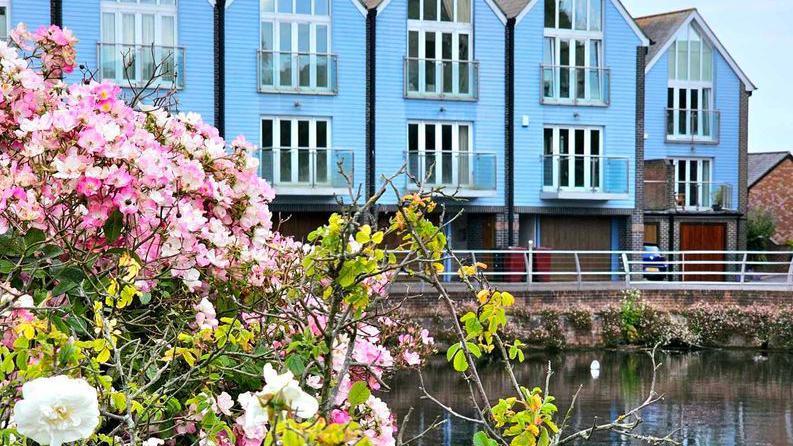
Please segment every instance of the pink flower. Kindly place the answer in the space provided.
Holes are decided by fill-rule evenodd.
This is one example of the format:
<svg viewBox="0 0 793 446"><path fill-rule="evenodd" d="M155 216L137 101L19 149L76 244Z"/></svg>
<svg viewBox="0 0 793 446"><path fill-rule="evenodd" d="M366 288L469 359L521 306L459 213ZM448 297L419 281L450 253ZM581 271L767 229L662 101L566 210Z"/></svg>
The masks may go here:
<svg viewBox="0 0 793 446"><path fill-rule="evenodd" d="M330 422L333 424L345 424L349 422L351 418L348 412L343 410L337 409L332 409L330 416Z"/></svg>
<svg viewBox="0 0 793 446"><path fill-rule="evenodd" d="M77 192L87 197L94 196L98 192L102 185L102 182L96 178L82 176L78 181L76 188Z"/></svg>
<svg viewBox="0 0 793 446"><path fill-rule="evenodd" d="M420 365L421 361L420 356L418 353L406 350L407 351L404 351L402 356L405 361L406 364L410 366L415 366Z"/></svg>

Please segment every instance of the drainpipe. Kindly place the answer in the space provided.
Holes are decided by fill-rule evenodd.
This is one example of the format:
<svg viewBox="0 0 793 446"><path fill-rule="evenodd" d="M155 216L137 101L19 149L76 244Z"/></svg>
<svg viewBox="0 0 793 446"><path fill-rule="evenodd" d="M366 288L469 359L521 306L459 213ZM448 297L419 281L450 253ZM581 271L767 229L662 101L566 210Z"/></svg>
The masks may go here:
<svg viewBox="0 0 793 446"><path fill-rule="evenodd" d="M376 81L376 24L377 8L367 9L366 24L366 111L365 134L366 156L366 170L365 181L366 199L372 197L375 193L376 151L375 129L376 121L376 97L375 93Z"/></svg>
<svg viewBox="0 0 793 446"><path fill-rule="evenodd" d="M55 25L62 28L63 26L63 7L62 0L50 0L50 18L51 24Z"/></svg>
<svg viewBox="0 0 793 446"><path fill-rule="evenodd" d="M214 70L214 116L215 126L218 130L221 137L225 137L225 8L226 0L216 0L214 8L213 24L214 26L214 53L215 57Z"/></svg>
<svg viewBox="0 0 793 446"><path fill-rule="evenodd" d="M516 19L513 17L507 20L505 34L505 155L505 202L507 210L507 228L508 232L507 241L507 247L515 246L514 227L515 210L514 201L514 83L514 36Z"/></svg>

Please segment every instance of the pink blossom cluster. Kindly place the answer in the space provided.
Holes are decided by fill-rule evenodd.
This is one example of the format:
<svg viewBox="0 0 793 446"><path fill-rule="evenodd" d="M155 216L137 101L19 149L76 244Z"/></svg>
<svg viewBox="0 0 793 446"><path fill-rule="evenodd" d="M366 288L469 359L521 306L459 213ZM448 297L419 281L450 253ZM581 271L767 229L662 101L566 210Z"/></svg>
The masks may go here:
<svg viewBox="0 0 793 446"><path fill-rule="evenodd" d="M206 289L207 280L238 278L257 288L280 280L277 271L284 269L283 257L298 248L271 233L271 215L267 205L273 197L273 190L258 174L258 161L249 154L253 146L240 137L232 143L230 152L217 130L193 113L172 116L162 110L134 111L119 98L120 88L109 82L67 85L57 79L48 79L32 69L4 42L0 42L0 175L0 234L12 228L22 234L31 228L43 229L57 243L97 253L120 247L133 250L144 264L136 285L145 292L165 273L179 278L193 291ZM70 33L53 28L33 34L34 44L73 47L74 40ZM53 48L47 48L44 59L69 71L73 57L67 49L59 50L61 55L46 59ZM108 240L105 227L109 219L118 219L126 227L120 240ZM21 39L29 35L18 28L14 33Z"/></svg>
<svg viewBox="0 0 793 446"><path fill-rule="evenodd" d="M77 40L70 30L53 25L48 27L43 26L32 33L28 31L24 23L20 23L15 29L10 32L10 37L15 44L26 51L41 51L39 56L45 77L59 77L66 73L71 73L76 65L76 54L75 47Z"/></svg>

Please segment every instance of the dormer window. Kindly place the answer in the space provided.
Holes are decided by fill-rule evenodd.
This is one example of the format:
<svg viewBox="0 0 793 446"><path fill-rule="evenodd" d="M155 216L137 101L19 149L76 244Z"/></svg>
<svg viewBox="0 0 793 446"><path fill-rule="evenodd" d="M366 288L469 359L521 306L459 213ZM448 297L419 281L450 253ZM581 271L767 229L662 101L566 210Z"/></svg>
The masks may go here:
<svg viewBox="0 0 793 446"><path fill-rule="evenodd" d="M679 31L668 51L668 74L669 80L667 102L667 141L672 142L716 142L718 138L719 115L714 106L713 73L713 47L704 37L704 33L698 26L692 23Z"/></svg>
<svg viewBox="0 0 793 446"><path fill-rule="evenodd" d="M607 105L609 98L609 70L605 68L603 49L603 0L545 0L545 22L542 73L542 102L548 104Z"/></svg>
<svg viewBox="0 0 793 446"><path fill-rule="evenodd" d="M472 4L470 0L408 0L408 46L404 69L405 96L412 98L423 98L476 99L478 67L473 58L473 41Z"/></svg>

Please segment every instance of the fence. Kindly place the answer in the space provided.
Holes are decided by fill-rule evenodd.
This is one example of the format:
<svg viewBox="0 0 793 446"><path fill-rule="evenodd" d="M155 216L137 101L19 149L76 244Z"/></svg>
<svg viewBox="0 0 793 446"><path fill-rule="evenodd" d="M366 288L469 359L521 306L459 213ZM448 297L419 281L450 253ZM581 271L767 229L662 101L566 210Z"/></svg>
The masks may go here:
<svg viewBox="0 0 793 446"><path fill-rule="evenodd" d="M667 284L679 286L718 284L751 287L775 286L793 289L793 252L767 251L591 251L547 250L538 248L534 249L495 250L465 250L453 251L455 259L451 256L444 258L445 270L442 274L445 280L450 282L459 281L457 262L468 265L480 262L488 266L481 272L491 281L533 284L552 283L581 286L606 282L616 282L630 286L643 283Z"/></svg>

